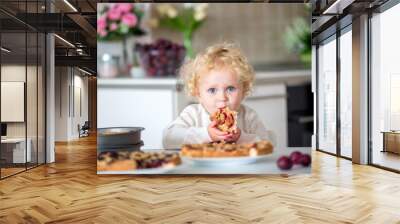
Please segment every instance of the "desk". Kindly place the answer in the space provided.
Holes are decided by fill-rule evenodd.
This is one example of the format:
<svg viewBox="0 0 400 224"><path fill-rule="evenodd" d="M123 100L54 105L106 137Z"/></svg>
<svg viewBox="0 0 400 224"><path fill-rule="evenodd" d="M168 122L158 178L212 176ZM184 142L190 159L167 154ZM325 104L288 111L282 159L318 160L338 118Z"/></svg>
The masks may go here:
<svg viewBox="0 0 400 224"><path fill-rule="evenodd" d="M25 152L25 138L4 138L6 139L1 139L2 150L1 154L3 159L10 163L21 163L30 162L31 160L31 145L32 143L30 138L26 138L28 143L26 149L26 155ZM25 161L25 158L27 158L27 161Z"/></svg>

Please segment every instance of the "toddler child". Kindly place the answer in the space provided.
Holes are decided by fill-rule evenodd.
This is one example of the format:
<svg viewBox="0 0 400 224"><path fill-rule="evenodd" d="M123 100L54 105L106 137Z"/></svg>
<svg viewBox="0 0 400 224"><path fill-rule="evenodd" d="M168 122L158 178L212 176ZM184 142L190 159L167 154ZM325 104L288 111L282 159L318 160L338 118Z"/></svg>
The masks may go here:
<svg viewBox="0 0 400 224"><path fill-rule="evenodd" d="M266 129L257 114L254 110L242 104L242 100L250 93L254 77L254 72L251 66L238 48L232 44L227 43L223 43L208 47L205 51L183 65L180 70L180 74L185 83L185 88L189 95L196 98L199 103L187 106L174 121L167 126L163 133L163 142L164 148L180 148L182 144L193 144L225 141L225 142L248 143L263 140L271 140L272 133ZM234 132L223 132L216 127L217 123L210 120L210 115L215 113L218 109L226 107L237 112L236 129Z"/></svg>

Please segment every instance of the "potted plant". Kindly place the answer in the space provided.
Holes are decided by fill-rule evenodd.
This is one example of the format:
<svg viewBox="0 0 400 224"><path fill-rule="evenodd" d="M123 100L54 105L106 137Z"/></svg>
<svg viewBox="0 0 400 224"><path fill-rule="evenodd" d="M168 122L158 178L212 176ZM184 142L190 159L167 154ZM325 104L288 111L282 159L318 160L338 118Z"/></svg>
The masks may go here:
<svg viewBox="0 0 400 224"><path fill-rule="evenodd" d="M300 55L300 60L307 68L311 67L311 34L310 25L305 18L300 17L294 20L294 22L291 26L287 28L284 38L286 47L291 51Z"/></svg>

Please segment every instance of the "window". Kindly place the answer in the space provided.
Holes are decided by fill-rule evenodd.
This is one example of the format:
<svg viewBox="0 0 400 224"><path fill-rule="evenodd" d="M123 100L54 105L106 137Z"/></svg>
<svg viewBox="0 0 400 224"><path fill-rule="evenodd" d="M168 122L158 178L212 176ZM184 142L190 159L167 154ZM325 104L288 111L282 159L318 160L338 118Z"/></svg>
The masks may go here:
<svg viewBox="0 0 400 224"><path fill-rule="evenodd" d="M352 38L351 25L345 29L340 37L340 136L340 155L350 158L352 157L352 92Z"/></svg>
<svg viewBox="0 0 400 224"><path fill-rule="evenodd" d="M398 54L400 51L400 34L396 28L400 19L400 5L398 4L381 13L373 15L371 19L371 69L371 97L370 101L371 107L370 115L371 119L372 156L372 163L376 165L387 167L393 169L400 170L400 105L399 101L400 91L400 66Z"/></svg>
<svg viewBox="0 0 400 224"><path fill-rule="evenodd" d="M333 36L325 43L319 46L318 51L318 99L318 115L319 119L318 126L318 149L325 151L332 153L336 153L336 83L336 43L335 36Z"/></svg>

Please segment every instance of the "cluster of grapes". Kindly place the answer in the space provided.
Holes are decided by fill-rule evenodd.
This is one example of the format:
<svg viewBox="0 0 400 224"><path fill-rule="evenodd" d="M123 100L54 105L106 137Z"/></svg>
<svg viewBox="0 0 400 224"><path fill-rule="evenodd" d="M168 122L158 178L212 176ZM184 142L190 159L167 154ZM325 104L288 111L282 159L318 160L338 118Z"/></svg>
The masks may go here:
<svg viewBox="0 0 400 224"><path fill-rule="evenodd" d="M135 50L139 56L139 62L146 72L148 76L165 76L176 75L177 70L181 65L185 57L186 51L183 45L176 44L168 40L164 39L158 39L155 43L147 44L135 43Z"/></svg>
<svg viewBox="0 0 400 224"><path fill-rule="evenodd" d="M291 169L293 165L302 165L306 167L310 165L311 163L311 156L308 154L302 154L302 153L298 151L295 151L291 153L289 157L287 156L281 156L277 161L277 166L281 169L286 170Z"/></svg>

